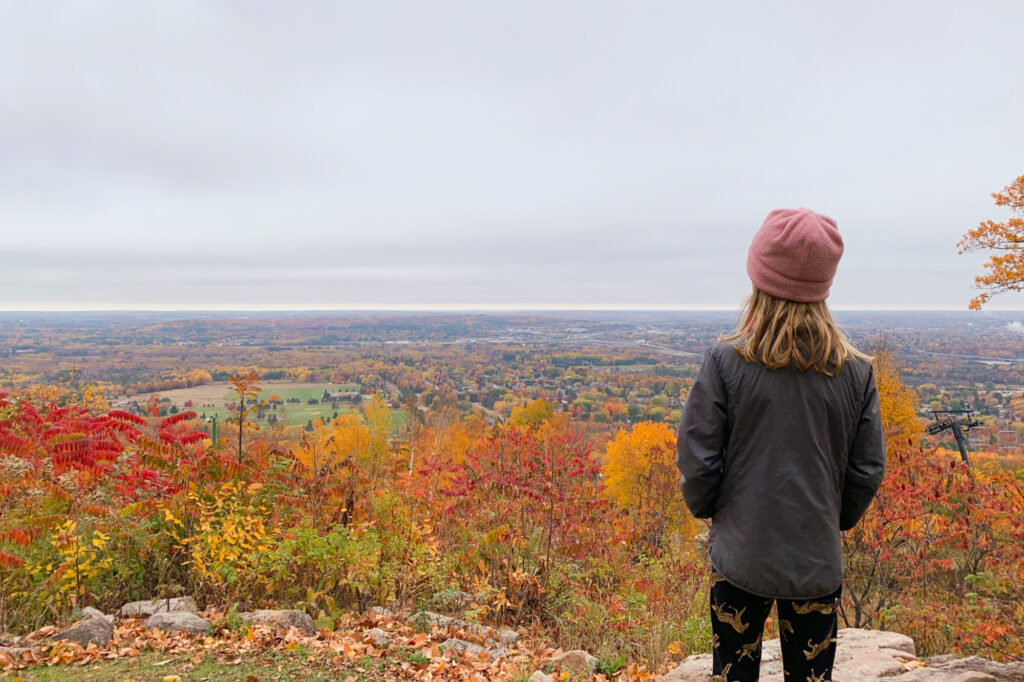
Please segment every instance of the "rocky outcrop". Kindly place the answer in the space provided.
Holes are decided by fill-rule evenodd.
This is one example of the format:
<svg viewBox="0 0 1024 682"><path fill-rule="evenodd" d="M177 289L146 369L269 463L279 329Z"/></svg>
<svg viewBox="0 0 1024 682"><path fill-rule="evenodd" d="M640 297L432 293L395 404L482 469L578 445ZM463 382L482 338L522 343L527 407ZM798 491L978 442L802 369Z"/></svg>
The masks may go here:
<svg viewBox="0 0 1024 682"><path fill-rule="evenodd" d="M132 602L124 604L119 611L120 618L137 617L148 617L160 612L183 612L194 613L198 612L198 605L191 596L166 599L156 599Z"/></svg>
<svg viewBox="0 0 1024 682"><path fill-rule="evenodd" d="M995 680L1011 682L1024 682L1024 663L1012 664L1001 664L976 658L931 660L927 663L917 657L914 643L911 638L895 632L854 629L839 629L833 677L834 682L870 682L876 680L885 680L893 682L985 682ZM663 682L708 682L712 676L712 654L700 654L687 657L677 668L661 678ZM760 680L767 682L784 682L780 641L774 639L763 641L760 674Z"/></svg>
<svg viewBox="0 0 1024 682"><path fill-rule="evenodd" d="M463 643L470 644L478 649L487 653L491 659L499 658L505 656L507 647L512 647L523 638L517 631L510 629L496 630L490 627L458 618L427 611L422 611L409 616L407 622L417 628L426 629L433 627L455 631L460 630L484 641L483 646L452 637L445 644L452 643L451 648L461 651L479 652L463 646Z"/></svg>
<svg viewBox="0 0 1024 682"><path fill-rule="evenodd" d="M154 614L145 621L144 626L148 628L155 628L169 632L184 632L197 635L205 635L210 633L211 629L210 622L188 611L162 611Z"/></svg>
<svg viewBox="0 0 1024 682"><path fill-rule="evenodd" d="M900 676L900 682L919 682L923 681L946 682L982 682L994 680L1013 682L1024 682L1024 662L1000 663L974 656L960 659L949 656L928 659L927 665Z"/></svg>
<svg viewBox="0 0 1024 682"><path fill-rule="evenodd" d="M306 612L294 609L284 610L272 610L267 609L238 614L239 619L244 622L258 624L269 625L273 627L287 629L293 627L306 636L312 636L316 634L316 630L313 620Z"/></svg>

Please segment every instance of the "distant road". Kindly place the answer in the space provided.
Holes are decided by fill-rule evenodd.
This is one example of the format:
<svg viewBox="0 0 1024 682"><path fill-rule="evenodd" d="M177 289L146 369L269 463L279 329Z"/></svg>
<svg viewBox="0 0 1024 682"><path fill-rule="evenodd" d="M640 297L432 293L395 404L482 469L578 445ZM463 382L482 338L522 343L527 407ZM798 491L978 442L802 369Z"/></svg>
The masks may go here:
<svg viewBox="0 0 1024 682"><path fill-rule="evenodd" d="M657 351L669 355L682 357L703 358L703 353L692 352L675 349L642 341L625 339L615 341L589 338L574 341L568 340L561 342L570 345L574 344L581 346L593 345L621 347L626 346L633 346Z"/></svg>
<svg viewBox="0 0 1024 682"><path fill-rule="evenodd" d="M916 351L916 352L932 356L958 358L986 363L987 364L1024 364L1024 358L999 358L982 356L958 354L942 353L927 351Z"/></svg>

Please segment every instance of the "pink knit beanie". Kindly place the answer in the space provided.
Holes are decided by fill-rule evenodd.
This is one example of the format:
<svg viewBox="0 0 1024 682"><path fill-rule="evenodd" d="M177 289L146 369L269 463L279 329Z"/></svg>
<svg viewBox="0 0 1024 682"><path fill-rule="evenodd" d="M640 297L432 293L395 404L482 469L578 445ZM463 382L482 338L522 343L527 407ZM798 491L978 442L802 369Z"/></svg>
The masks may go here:
<svg viewBox="0 0 1024 682"><path fill-rule="evenodd" d="M793 209L776 209L770 212L749 247L746 267L749 277L756 287L773 296L800 302L817 302L827 298L844 246L835 221L831 218L805 208Z"/></svg>

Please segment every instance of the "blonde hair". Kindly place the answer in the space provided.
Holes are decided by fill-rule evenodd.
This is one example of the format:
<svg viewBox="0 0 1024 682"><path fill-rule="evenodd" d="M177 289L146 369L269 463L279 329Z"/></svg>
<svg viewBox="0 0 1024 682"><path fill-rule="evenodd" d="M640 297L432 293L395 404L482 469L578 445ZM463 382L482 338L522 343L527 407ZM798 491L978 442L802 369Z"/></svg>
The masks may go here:
<svg viewBox="0 0 1024 682"><path fill-rule="evenodd" d="M746 362L761 362L770 370L794 365L800 372L810 368L830 376L836 375L847 360L854 357L870 361L870 357L857 350L837 327L825 302L804 303L781 298L768 294L755 286L752 294L744 304L736 330L728 336L720 336L719 340L731 343Z"/></svg>

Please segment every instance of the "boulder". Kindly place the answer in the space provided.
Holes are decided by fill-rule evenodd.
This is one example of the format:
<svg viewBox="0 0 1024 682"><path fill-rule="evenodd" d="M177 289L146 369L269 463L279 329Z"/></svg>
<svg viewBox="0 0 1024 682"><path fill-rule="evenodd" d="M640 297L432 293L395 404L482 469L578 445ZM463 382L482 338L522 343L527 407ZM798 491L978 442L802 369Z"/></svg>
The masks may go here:
<svg viewBox="0 0 1024 682"><path fill-rule="evenodd" d="M885 679L894 682L990 682L994 681L1024 682L1024 663L1001 664L975 657L960 659L944 656L930 658L927 663L917 658L913 639L896 632L855 629L839 629L833 677L834 682L867 682ZM708 682L712 675L712 654L700 654L687 657L679 666L662 678L662 682ZM763 642L760 672L762 682L784 682L780 641L772 638Z"/></svg>
<svg viewBox="0 0 1024 682"><path fill-rule="evenodd" d="M107 619L113 622L113 615L107 615L92 607L84 607L81 612L82 619L85 620L92 618L102 618Z"/></svg>
<svg viewBox="0 0 1024 682"><path fill-rule="evenodd" d="M833 678L839 682L869 680L900 675L908 670L908 664L919 664L914 643L911 638L900 633L884 631L847 628L838 630L836 655ZM781 649L777 660L781 667Z"/></svg>
<svg viewBox="0 0 1024 682"><path fill-rule="evenodd" d="M120 618L136 617L143 616L148 617L160 612L182 612L195 613L199 610L196 601L190 596L166 599L156 599L132 602L123 605L119 612Z"/></svg>
<svg viewBox="0 0 1024 682"><path fill-rule="evenodd" d="M370 610L371 613L373 613L382 618L386 618L391 619L395 617L394 612L387 608L382 606L373 606Z"/></svg>
<svg viewBox="0 0 1024 682"><path fill-rule="evenodd" d="M527 680L527 682L554 682L553 678L546 674L541 671L535 671Z"/></svg>
<svg viewBox="0 0 1024 682"><path fill-rule="evenodd" d="M188 611L162 611L154 614L147 619L143 625L147 628L155 628L170 632L185 632L197 635L204 635L209 634L211 627L210 622ZM95 619L87 622L94 622L100 619Z"/></svg>
<svg viewBox="0 0 1024 682"><path fill-rule="evenodd" d="M63 632L54 636L54 639L74 642L85 648L92 644L101 647L106 646L112 636L114 627L112 621L104 617L98 618L89 618L74 625Z"/></svg>
<svg viewBox="0 0 1024 682"><path fill-rule="evenodd" d="M498 632L499 640L503 646L511 646L517 643L522 639L522 635L515 630L509 629L503 629Z"/></svg>
<svg viewBox="0 0 1024 682"><path fill-rule="evenodd" d="M597 659L587 652L583 650L572 650L548 659L545 664L552 664L567 670L579 673L592 674L596 668L597 663Z"/></svg>
<svg viewBox="0 0 1024 682"><path fill-rule="evenodd" d="M389 646L392 640L387 632L380 628L375 627L365 632L365 639L371 641L378 648L383 648Z"/></svg>
<svg viewBox="0 0 1024 682"><path fill-rule="evenodd" d="M678 666L661 678L661 682L708 682L712 676L713 663L711 654L694 654L686 657ZM764 657L762 653L762 670L764 665ZM762 678L767 677L762 674Z"/></svg>
<svg viewBox="0 0 1024 682"><path fill-rule="evenodd" d="M316 634L316 630L313 620L306 612L298 610L272 610L264 609L251 612L238 614L239 619L246 623L262 624L285 629L294 627L307 636L312 636Z"/></svg>

